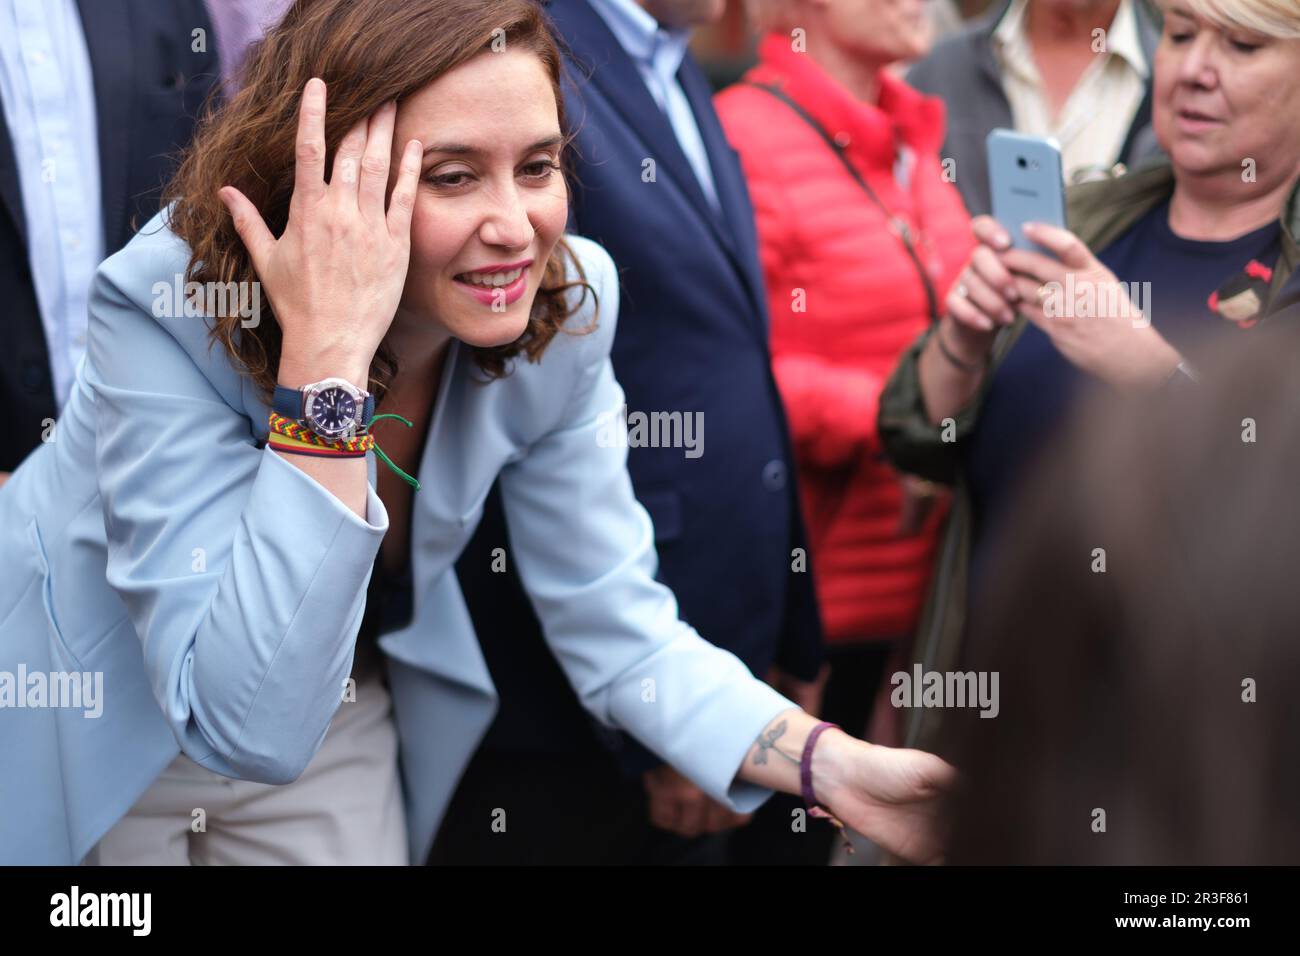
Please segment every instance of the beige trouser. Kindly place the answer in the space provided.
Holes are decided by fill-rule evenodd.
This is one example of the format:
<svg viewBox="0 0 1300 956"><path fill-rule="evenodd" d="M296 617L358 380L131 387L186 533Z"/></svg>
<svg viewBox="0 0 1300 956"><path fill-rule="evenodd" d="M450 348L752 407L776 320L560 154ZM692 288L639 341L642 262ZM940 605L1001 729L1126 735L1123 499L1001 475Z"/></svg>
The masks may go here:
<svg viewBox="0 0 1300 956"><path fill-rule="evenodd" d="M376 675L362 677L356 688L356 700L341 703L320 749L298 780L279 786L236 780L208 771L182 754L167 767L127 814L103 838L85 862L103 865L327 865L332 864L407 865L408 847L397 761L397 740L388 693Z"/></svg>

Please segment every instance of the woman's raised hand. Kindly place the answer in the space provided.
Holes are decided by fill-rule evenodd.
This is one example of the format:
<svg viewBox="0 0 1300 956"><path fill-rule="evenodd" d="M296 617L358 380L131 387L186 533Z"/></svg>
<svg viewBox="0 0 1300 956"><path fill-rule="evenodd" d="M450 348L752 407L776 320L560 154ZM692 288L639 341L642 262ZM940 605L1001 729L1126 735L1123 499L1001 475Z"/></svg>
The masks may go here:
<svg viewBox="0 0 1300 956"><path fill-rule="evenodd" d="M978 243L960 277L951 289L946 303L956 337L971 351L987 352L998 329L1014 321L1020 293L1015 278L1002 262L999 254L1010 247L1010 238L992 216L978 216L972 222L972 231Z"/></svg>
<svg viewBox="0 0 1300 956"><path fill-rule="evenodd" d="M344 377L364 389L373 356L389 327L401 298L409 263L410 227L421 160L421 143L413 139L405 145L390 203L386 203L396 106L391 100L348 132L337 149L328 183L325 178L325 136L326 86L314 77L303 90L297 131L294 187L285 231L277 240L252 202L234 187L226 186L219 192L271 303L283 336L280 383L294 387L328 376Z"/></svg>
<svg viewBox="0 0 1300 956"><path fill-rule="evenodd" d="M1153 388L1167 382L1182 358L1152 325L1150 317L1130 298L1128 284L1120 282L1077 236L1066 230L1045 224L1028 223L1023 226L1026 236L1053 255L1013 248L1001 255L1002 264L1016 275L1022 301L1021 313L1046 333L1060 354L1081 370L1119 388Z"/></svg>

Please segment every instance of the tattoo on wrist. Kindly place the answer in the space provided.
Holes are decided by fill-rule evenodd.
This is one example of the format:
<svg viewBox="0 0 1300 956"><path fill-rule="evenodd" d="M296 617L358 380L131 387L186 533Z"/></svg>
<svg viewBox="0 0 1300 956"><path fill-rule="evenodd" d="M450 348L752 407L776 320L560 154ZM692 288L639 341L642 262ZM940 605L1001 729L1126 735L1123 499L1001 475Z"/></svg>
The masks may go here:
<svg viewBox="0 0 1300 956"><path fill-rule="evenodd" d="M755 765L765 765L768 761L768 751L772 751L797 766L800 764L800 759L777 746L777 741L782 737L787 729L787 721L783 718L774 726L767 730L756 739L757 750L752 760Z"/></svg>

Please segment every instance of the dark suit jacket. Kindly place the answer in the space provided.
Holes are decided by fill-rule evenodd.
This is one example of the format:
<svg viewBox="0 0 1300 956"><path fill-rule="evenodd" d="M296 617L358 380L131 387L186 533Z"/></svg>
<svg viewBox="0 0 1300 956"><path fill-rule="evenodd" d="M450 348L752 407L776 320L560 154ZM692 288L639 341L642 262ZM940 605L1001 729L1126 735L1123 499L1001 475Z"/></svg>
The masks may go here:
<svg viewBox="0 0 1300 956"><path fill-rule="evenodd" d="M571 229L604 245L621 271L622 298L612 361L631 411L703 412L704 454L688 459L682 448L630 448L629 469L637 496L654 521L661 579L675 591L683 618L709 641L733 651L760 677L775 661L805 679L814 677L822 660L820 625L809 572L792 572L792 549L804 546L785 416L770 367L766 308L753 214L737 155L724 138L704 75L689 55L678 73L708 151L722 212L710 207L667 121L616 38L585 0L552 0L547 9L572 56L565 108L577 138ZM514 576L491 573L491 549L505 543L499 509L490 505L479 532L457 569L501 700L501 709L484 745L501 749L579 749L592 746L592 730L542 642L535 618ZM658 762L630 742L604 733L605 742L621 750L629 773ZM655 182L642 181L643 159L656 160Z"/></svg>
<svg viewBox="0 0 1300 956"><path fill-rule="evenodd" d="M985 140L989 132L997 128L1014 129L1012 112L1004 90L992 42L993 33L1011 5L1008 0L938 44L909 70L906 81L918 90L941 98L947 106L947 133L941 156L955 160L955 183L972 217L992 211ZM1151 90L1150 84L1132 122L1118 160L1131 167L1160 152L1151 128ZM1135 2L1139 41L1150 65L1161 30L1144 0Z"/></svg>
<svg viewBox="0 0 1300 956"><path fill-rule="evenodd" d="M78 0L94 83L106 257L121 248L157 210L161 187L171 170L175 152L188 142L198 109L219 75L215 39L202 0ZM57 416L49 359L28 256L27 231L16 162L6 123L0 123L0 298L5 344L0 351L0 400L10 419L10 439L0 449L0 471L11 471L41 441L42 421ZM192 52L191 31L201 28L207 33L207 52Z"/></svg>

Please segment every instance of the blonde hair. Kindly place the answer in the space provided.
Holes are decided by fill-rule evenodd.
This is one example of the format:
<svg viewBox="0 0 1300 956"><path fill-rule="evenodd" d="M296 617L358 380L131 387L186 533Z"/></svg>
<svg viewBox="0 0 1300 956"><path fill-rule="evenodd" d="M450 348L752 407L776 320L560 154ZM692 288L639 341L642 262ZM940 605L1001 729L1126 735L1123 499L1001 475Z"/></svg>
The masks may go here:
<svg viewBox="0 0 1300 956"><path fill-rule="evenodd" d="M1295 0L1160 0L1160 4L1166 12L1176 4L1187 9L1223 29L1240 29L1279 40L1300 40L1300 8Z"/></svg>

